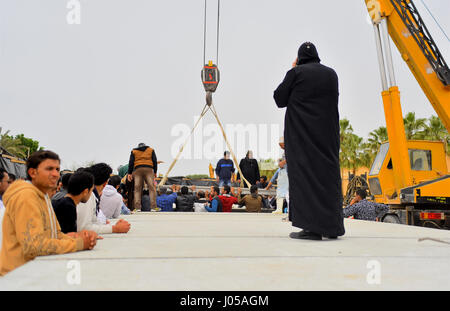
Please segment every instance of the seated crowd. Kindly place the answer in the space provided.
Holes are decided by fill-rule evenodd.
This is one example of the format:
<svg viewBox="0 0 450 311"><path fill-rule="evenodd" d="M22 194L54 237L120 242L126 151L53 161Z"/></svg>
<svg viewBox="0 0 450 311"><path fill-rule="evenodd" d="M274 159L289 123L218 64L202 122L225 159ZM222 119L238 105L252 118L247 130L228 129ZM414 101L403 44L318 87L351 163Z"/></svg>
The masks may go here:
<svg viewBox="0 0 450 311"><path fill-rule="evenodd" d="M112 171L111 167L104 163L99 163L87 168L80 168L75 173L65 175L60 179L60 157L52 151L37 151L28 158L26 163L28 180L18 180L9 184L9 175L2 171L3 177L0 181L0 202L6 208L0 208L2 240L0 255L0 276L4 275L38 256L60 254L93 249L96 245L97 240L102 238L98 234L127 233L130 229L130 225L125 219L120 219L113 224L105 218L118 217L123 207L122 197L117 192L117 179L110 178Z"/></svg>
<svg viewBox="0 0 450 311"><path fill-rule="evenodd" d="M103 234L123 234L129 232L131 225L119 215L129 214L133 211L131 195L127 190L126 183L130 181L126 176L122 178L112 174L112 168L104 163L98 163L86 168L80 168L73 173L67 173L60 177L60 158L55 152L45 150L33 153L26 161L28 181L17 179L0 167L0 277L38 256L67 253L93 249ZM196 186L183 186L175 185L159 187L153 203L147 191L139 202L142 211L181 212L231 212L234 205L245 208L246 212L259 213L265 208L273 206L278 197L267 197L258 194L258 189L269 189L274 179L268 183L266 176L261 176L256 185L251 185L249 194L243 196L241 188L236 189L224 184L222 189L213 185L209 191L196 191ZM359 189L351 203L343 211L344 217L375 221L379 220L389 210L387 206L366 200L366 191ZM281 199L277 205L283 206Z"/></svg>
<svg viewBox="0 0 450 311"><path fill-rule="evenodd" d="M0 220L2 236L0 236L0 277L38 256L67 253L93 249L103 234L126 233L130 230L130 224L119 216L123 214L131 214L124 185L126 180L112 174L112 168L104 163L98 163L86 168L80 168L73 173L66 173L60 177L60 157L52 151L45 150L33 153L26 161L28 180L18 180L3 169L0 170ZM173 185L169 188L161 187L156 198L157 210L168 212L231 212L234 203L245 207L247 212L260 212L264 201L258 194L258 186L252 186L249 195L242 196L240 188L237 193L228 186L224 186L222 191L217 187L211 187L211 191L196 191L195 187ZM142 198L142 211L150 211L150 201Z"/></svg>
<svg viewBox="0 0 450 311"><path fill-rule="evenodd" d="M212 185L210 191L200 191L196 192L196 186L189 186L171 185L169 188L162 187L158 190L156 202L159 210L163 212L231 212L234 204L240 207L245 207L245 212L261 212L264 205L262 196L258 194L258 187L255 185L251 186L249 195L242 196L240 187L237 192L229 186L225 185L221 191L219 187Z"/></svg>

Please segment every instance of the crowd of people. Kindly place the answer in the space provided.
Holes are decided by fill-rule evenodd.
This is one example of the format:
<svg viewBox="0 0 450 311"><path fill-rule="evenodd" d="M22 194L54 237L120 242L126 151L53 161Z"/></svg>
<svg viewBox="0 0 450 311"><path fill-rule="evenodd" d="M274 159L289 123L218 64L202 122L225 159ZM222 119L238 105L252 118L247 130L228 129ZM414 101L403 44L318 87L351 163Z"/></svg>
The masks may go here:
<svg viewBox="0 0 450 311"><path fill-rule="evenodd" d="M160 211L165 212L232 212L233 204L240 208L245 208L244 211L251 213L260 213L264 207L264 197L258 194L258 186L252 185L250 189L250 194L242 195L242 188L234 188L226 185L221 188L217 186L211 186L210 190L202 191L196 191L196 186L189 186L171 185L169 188L161 187L158 191L157 200L157 206Z"/></svg>
<svg viewBox="0 0 450 311"><path fill-rule="evenodd" d="M4 275L38 256L67 253L84 250L89 250L94 248L98 239L102 238L99 234L127 233L130 229L130 224L124 219L117 220L114 224L108 218L120 216L115 209L123 209L123 198L117 191L117 179L111 176L112 170L110 166L104 163L99 163L86 168L79 168L76 172L60 177L60 159L58 155L51 151L44 150L33 153L27 160L27 181L21 179L14 181L4 169L0 169L0 211L2 219L2 242L0 254L0 275Z"/></svg>
<svg viewBox="0 0 450 311"><path fill-rule="evenodd" d="M107 163L100 163L60 175L60 158L56 153L46 150L34 152L27 160L27 180L22 179L16 180L15 176L0 167L0 220L1 228L0 275L4 275L38 256L67 253L93 249L101 235L110 234L128 234L131 224L119 216L129 214L137 210L143 211L208 212L231 212L234 203L246 208L246 212L261 212L263 205L263 197L258 194L258 187L252 184L249 195L242 196L241 191L224 184L222 189L216 186L211 187L210 191L196 191L196 187L173 185L169 187L160 187L157 192L154 178L157 171L157 160L154 150L143 144L132 150L128 174L123 178L112 174L112 169ZM265 187L266 179L261 178Z"/></svg>
<svg viewBox="0 0 450 311"><path fill-rule="evenodd" d="M259 174L258 162L253 157L253 153L249 150L240 164L240 170L250 183L251 188L249 196L242 196L240 189L237 194L234 188L230 188L232 176L235 170L233 161L231 160L229 151L224 151L224 158L219 161L216 166L216 172L218 187L213 186L207 191L197 191L195 186L187 186L175 185L158 187L155 178L157 174L158 162L154 149L142 143L132 150L126 170L119 168L119 173L123 176L121 182L117 181L115 185L119 184L116 188L123 197L126 204L131 211L192 212L231 212L234 203L248 212L261 212L263 208L271 208L272 197L258 195L258 189L268 189L267 177ZM250 200L251 196L258 200L258 204ZM238 174L238 184L240 181L240 174Z"/></svg>
<svg viewBox="0 0 450 311"><path fill-rule="evenodd" d="M130 223L118 216L136 211L189 212L231 212L234 205L243 206L247 212L261 212L264 207L276 206L275 214L288 211L288 218L294 227L304 229L299 232L292 232L289 236L294 239L323 240L322 237L336 239L345 233L343 218L347 217L375 221L388 211L387 206L367 201L365 190L359 189L350 205L342 209L342 194L339 161L338 75L332 69L321 65L316 48L312 43L307 42L300 47L297 58L283 81L274 93L275 102L279 108L289 107L285 117L285 133L279 144L285 152L278 162L279 168L268 183L266 176L260 176L258 164L250 150L239 164L238 182L244 180L251 193L243 196L241 187L231 187L231 178L236 169L228 151L224 151L224 158L217 163L216 172L218 186L212 186L209 191L197 191L195 186L183 186L157 187L155 182L158 166L155 150L142 143L131 151L126 175L122 177L112 175L112 168L103 162L60 176L60 157L52 151L38 151L29 156L26 163L28 181L17 179L0 167L0 218L1 227L0 275L4 275L38 256L66 253L93 249L103 234L127 234L131 227ZM259 195L258 189L269 189L277 182L276 197Z"/></svg>
<svg viewBox="0 0 450 311"><path fill-rule="evenodd" d="M93 249L103 234L126 234L131 229L131 224L119 216L137 211L184 212L231 212L234 206L244 207L246 212L260 213L264 207L272 206L276 200L276 213L280 213L283 206L289 206L289 190L285 157L279 159L279 168L269 183L266 176L256 176L260 180L252 179L252 184L247 195L242 195L242 188L224 184L223 187L213 186L207 191L197 191L195 186L185 186L175 185L159 187L153 197L148 193L156 189L153 176L157 174L152 166L146 167L152 170L151 184L144 191L137 189L135 184L130 188L126 183L138 178L135 173L137 165L132 166L131 173L123 178L112 174L112 167L102 162L60 176L60 157L52 151L37 151L27 159L27 168L28 180L17 179L0 167L0 219L1 227L0 275L3 275L38 256L66 253ZM367 220L377 220L380 214L387 211L386 206L367 201L365 191L359 189L354 200L343 211L344 216ZM262 196L258 193L258 189L269 189L277 181L277 197ZM251 158L251 153L247 153L246 161ZM280 147L284 149L284 144L281 139ZM138 185L143 187L144 181Z"/></svg>

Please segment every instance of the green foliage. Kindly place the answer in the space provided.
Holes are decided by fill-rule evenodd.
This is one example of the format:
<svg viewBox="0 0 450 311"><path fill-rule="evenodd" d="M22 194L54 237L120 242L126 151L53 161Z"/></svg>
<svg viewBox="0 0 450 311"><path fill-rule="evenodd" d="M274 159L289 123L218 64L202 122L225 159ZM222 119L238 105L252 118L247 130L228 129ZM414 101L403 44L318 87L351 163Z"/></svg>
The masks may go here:
<svg viewBox="0 0 450 311"><path fill-rule="evenodd" d="M426 123L427 119L424 118L416 119L415 114L414 112L408 112L405 117L404 119L404 123L406 139L408 140L415 139L419 138L421 134L426 129L427 125Z"/></svg>
<svg viewBox="0 0 450 311"><path fill-rule="evenodd" d="M4 133L2 133L2 129L0 127L0 147L10 154L16 157L24 159L26 156L25 147L21 145L20 141L16 140L11 136L9 134L9 130Z"/></svg>
<svg viewBox="0 0 450 311"><path fill-rule="evenodd" d="M44 148L39 146L39 142L30 138L25 137L24 134L18 134L20 135L16 135L14 139L20 142L22 146L24 146L30 154L40 150L44 150L42 149Z"/></svg>
<svg viewBox="0 0 450 311"><path fill-rule="evenodd" d="M193 179L209 179L209 175L203 174L193 174L191 175L187 175L186 178Z"/></svg>
<svg viewBox="0 0 450 311"><path fill-rule="evenodd" d="M274 160L276 159L263 159L259 160L259 164L258 162L259 168L260 176L266 176L268 180L269 181L275 173L278 168L278 161Z"/></svg>
<svg viewBox="0 0 450 311"><path fill-rule="evenodd" d="M370 132L367 141L353 133L353 129L348 119L342 119L340 122L340 164L342 169L345 168L350 170L354 173L359 167L370 167L378 151L380 146L383 142L388 141L388 135L386 127L382 126ZM446 143L446 148L447 154L450 154L450 136L442 122L437 116L432 116L428 119L424 118L417 119L414 112L410 112L405 115L404 121L405 133L407 140L425 140L442 141Z"/></svg>
<svg viewBox="0 0 450 311"><path fill-rule="evenodd" d="M346 168L351 170L354 174L359 167L367 166L369 159L366 154L367 150L367 144L363 142L363 138L353 133L353 129L350 124L349 120L345 119L340 120L340 160L341 168Z"/></svg>
<svg viewBox="0 0 450 311"><path fill-rule="evenodd" d="M44 149L41 147L39 147L39 142L32 139L24 136L24 134L20 134L15 136L9 135L9 130L2 134L2 129L0 126L0 146L9 153L14 156L23 159L27 158L31 154L36 151Z"/></svg>

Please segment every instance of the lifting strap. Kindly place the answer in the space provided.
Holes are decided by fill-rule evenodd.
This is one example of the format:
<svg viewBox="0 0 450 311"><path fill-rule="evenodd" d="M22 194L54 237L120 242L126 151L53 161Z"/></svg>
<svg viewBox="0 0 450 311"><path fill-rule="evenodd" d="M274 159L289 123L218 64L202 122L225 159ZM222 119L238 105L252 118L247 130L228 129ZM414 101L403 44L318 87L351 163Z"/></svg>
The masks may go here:
<svg viewBox="0 0 450 311"><path fill-rule="evenodd" d="M220 73L218 69L219 42L220 16L220 0L218 0L217 21L216 63L214 64L211 60L206 65L206 37L207 29L206 25L207 5L207 0L205 0L204 9L205 9L204 24L204 39L203 62L204 66L202 72L202 80L206 93L206 103L198 119L184 143L181 147L177 155L171 164L168 170L159 184L159 186L164 185L168 178L168 175L174 167L186 145L189 141L195 129L208 110L211 110L221 130L222 134L236 166L240 174L241 178L250 189L251 184L246 180L241 170L236 157L231 147L212 101L212 94L216 89L220 80ZM241 180L241 186L244 184Z"/></svg>
<svg viewBox="0 0 450 311"><path fill-rule="evenodd" d="M169 174L175 165L184 149L184 148L189 141L195 129L208 110L211 110L220 128L225 141L229 149L232 156L234 162L240 174L241 178L250 189L251 185L248 181L244 176L237 161L237 159L234 153L228 140L225 132L221 123L218 115L213 103L211 101L211 105L205 104L205 105L199 118L192 129L189 135L180 149L177 155L171 164L168 170L159 184L160 186L164 185L168 178ZM243 184L241 181L241 187Z"/></svg>

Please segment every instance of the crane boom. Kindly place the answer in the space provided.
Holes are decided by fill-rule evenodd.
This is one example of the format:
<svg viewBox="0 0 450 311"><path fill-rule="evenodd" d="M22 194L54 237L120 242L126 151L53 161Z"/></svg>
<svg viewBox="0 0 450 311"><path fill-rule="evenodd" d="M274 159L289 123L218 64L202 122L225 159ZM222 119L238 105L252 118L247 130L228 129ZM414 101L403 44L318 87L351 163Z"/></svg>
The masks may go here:
<svg viewBox="0 0 450 311"><path fill-rule="evenodd" d="M382 19L386 20L389 34L397 48L421 87L426 96L449 133L450 133L450 70L442 55L422 19L417 9L412 0L365 0L370 14L375 24L379 23Z"/></svg>

